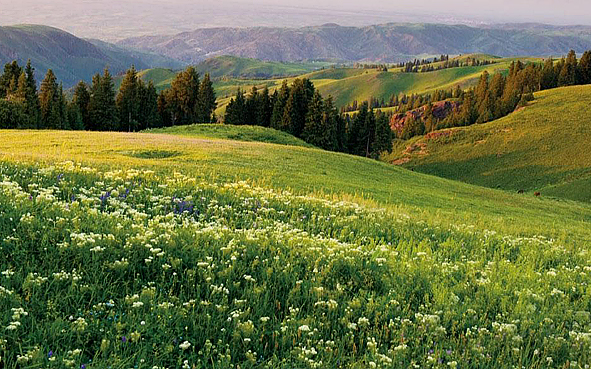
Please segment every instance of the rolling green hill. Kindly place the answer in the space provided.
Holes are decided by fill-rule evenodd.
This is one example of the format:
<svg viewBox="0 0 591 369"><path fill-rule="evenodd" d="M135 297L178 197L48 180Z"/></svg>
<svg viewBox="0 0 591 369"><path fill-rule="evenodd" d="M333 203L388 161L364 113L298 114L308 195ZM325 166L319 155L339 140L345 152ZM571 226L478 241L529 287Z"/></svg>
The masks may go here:
<svg viewBox="0 0 591 369"><path fill-rule="evenodd" d="M539 191L543 195L591 202L591 152L588 147L591 134L591 116L588 111L591 104L591 85L556 89L536 93L536 98L529 106L506 117L490 123L436 132L437 137L422 136L406 142L398 141L393 154L386 157L386 161L399 163L414 170L484 186L516 191L522 189L530 192Z"/></svg>
<svg viewBox="0 0 591 369"><path fill-rule="evenodd" d="M418 94L431 92L438 89L450 89L457 85L466 87L476 83L481 74L485 71L491 73L500 72L508 70L510 64L515 58L500 59L497 63L485 66L473 67L462 67L446 69L424 73L403 73L396 69L386 72L380 72L376 70L368 70L352 73L331 75L323 71L310 74L309 77L314 81L315 85L324 96L333 95L337 106L343 106L355 100L359 102L369 100L370 96L388 101L393 94ZM536 61L539 59L529 58L519 58L523 61Z"/></svg>
<svg viewBox="0 0 591 369"><path fill-rule="evenodd" d="M465 87L475 84L480 76L485 71L491 73L507 71L512 61L519 60L526 62L538 62L542 59L532 58L499 58L489 55L472 54L456 57L462 61L470 57L485 60L495 59L496 63L490 65L474 67L462 67L439 70L425 73L403 73L400 68L393 68L387 72L381 72L375 69L347 68L330 68L297 76L311 79L323 96L333 96L336 105L340 107L352 103L355 99L359 102L365 101L373 97L387 101L395 94L419 94L431 92L438 89L450 89L458 85ZM280 87L283 79L256 80L232 78L214 83L219 97L217 115L222 116L225 110L225 106L238 88L249 91L255 84L259 89L268 86L271 92ZM294 78L287 78L289 83Z"/></svg>
<svg viewBox="0 0 591 369"><path fill-rule="evenodd" d="M251 78L274 78L294 76L311 72L333 64L326 62L297 62L287 63L271 61L265 61L249 58L242 58L234 56L222 56L208 59L196 65L196 70L202 74L209 73L212 78L227 77L238 77L246 79Z"/></svg>
<svg viewBox="0 0 591 369"><path fill-rule="evenodd" d="M159 133L186 136L189 137L208 138L223 139L250 142L260 142L287 145L307 147L313 147L313 146L285 132L259 126L238 126L218 124L195 124L193 125L187 125L148 130L149 133Z"/></svg>
<svg viewBox="0 0 591 369"><path fill-rule="evenodd" d="M387 368L430 367L437 359L443 368L457 368L460 361L482 369L545 368L550 359L560 368L590 361L589 342L591 262L591 204L519 195L419 173L374 160L299 146L229 140L226 133L204 127L198 134L188 133L122 133L59 131L0 131L0 291L1 353L3 368L42 367L56 363L87 368L167 367L224 368ZM251 127L233 127L236 132L248 137Z"/></svg>
<svg viewBox="0 0 591 369"><path fill-rule="evenodd" d="M63 82L65 87L71 87L80 80L90 81L93 74L100 72L107 66L111 69L111 73L115 75L125 70L133 64L140 69L150 68L157 65L172 67L181 67L182 63L163 57L143 52L127 50L115 45L95 40L84 40L59 29L37 25L21 25L15 26L0 27L0 65L16 60L23 66L29 58L36 69L36 79L40 82L48 69L52 69L60 82Z"/></svg>

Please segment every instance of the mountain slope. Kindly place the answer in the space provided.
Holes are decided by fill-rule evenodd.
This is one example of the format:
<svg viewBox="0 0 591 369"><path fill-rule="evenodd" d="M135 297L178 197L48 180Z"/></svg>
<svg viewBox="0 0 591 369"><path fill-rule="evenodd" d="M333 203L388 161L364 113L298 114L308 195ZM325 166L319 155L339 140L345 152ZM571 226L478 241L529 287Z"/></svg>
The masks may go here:
<svg viewBox="0 0 591 369"><path fill-rule="evenodd" d="M170 36L144 36L120 40L119 45L155 52L189 63L195 63L215 55L231 55L268 60L285 61L335 59L350 61L379 61L390 62L403 61L417 56L445 54L486 53L502 56L529 55L535 56L562 55L572 48L581 51L591 48L591 27L563 27L519 25L478 28L460 25L424 24L389 24L362 27L345 27L334 24L313 27L295 28L205 28Z"/></svg>
<svg viewBox="0 0 591 369"><path fill-rule="evenodd" d="M436 134L398 143L394 153L387 157L387 161L396 161L413 170L479 185L510 190L540 191L544 195L591 202L591 152L588 147L591 134L591 117L588 110L591 103L591 85L550 90L537 93L536 98L529 106L509 116L490 123L440 131Z"/></svg>
<svg viewBox="0 0 591 369"><path fill-rule="evenodd" d="M71 86L80 80L89 81L94 73L102 71L105 66L109 66L113 74L120 73L133 64L138 68L143 69L158 65L178 67L182 64L165 57L161 57L142 52L129 52L118 46L94 40L90 42L58 29L46 26L32 25L0 27L0 63L4 64L16 59L23 66L29 58L36 69L36 77L39 82L48 69L53 69L58 79L67 87Z"/></svg>

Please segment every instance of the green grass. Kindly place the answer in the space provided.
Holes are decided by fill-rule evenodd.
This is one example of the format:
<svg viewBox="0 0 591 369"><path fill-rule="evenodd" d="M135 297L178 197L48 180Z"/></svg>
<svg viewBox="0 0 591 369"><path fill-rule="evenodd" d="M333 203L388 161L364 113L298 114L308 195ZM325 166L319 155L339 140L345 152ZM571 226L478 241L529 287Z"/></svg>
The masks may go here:
<svg viewBox="0 0 591 369"><path fill-rule="evenodd" d="M311 72L331 65L331 63L323 62L285 62L265 61L249 58L244 58L232 56L220 56L205 61L196 66L197 71L202 74L209 73L212 78L226 77L255 78L274 78L294 76Z"/></svg>
<svg viewBox="0 0 591 369"><path fill-rule="evenodd" d="M439 367L452 368L577 367L591 361L591 298L587 287L591 281L591 205L572 201L522 196L414 172L377 161L300 146L228 140L229 133L216 126L189 126L184 133L178 126L170 130L176 134L43 131L0 131L0 356L3 369L32 367L141 368L380 368ZM253 127L231 127L249 137Z"/></svg>
<svg viewBox="0 0 591 369"><path fill-rule="evenodd" d="M486 70L490 73L500 72L508 70L510 62L515 59L503 59L497 63L485 66L475 67L459 67L424 73L403 73L397 70L382 72L375 70L365 70L361 73L357 73L343 78L333 79L321 79L315 83L321 93L326 96L331 95L335 98L336 105L341 106L348 104L355 100L359 102L369 100L371 96L388 101L393 94L419 94L432 92L438 89L450 89L458 85L465 88L476 83L481 74Z"/></svg>
<svg viewBox="0 0 591 369"><path fill-rule="evenodd" d="M506 117L490 123L446 130L447 134L436 139L416 138L408 142L398 141L393 154L386 157L387 161L404 159L406 167L422 172L484 186L515 191L522 189L530 192L539 191L544 195L583 201L591 201L591 152L588 148L588 139L591 135L591 117L588 110L591 103L591 86L578 86L545 91L535 94L536 99L525 108ZM410 145L423 145L424 149L409 155L404 153Z"/></svg>
<svg viewBox="0 0 591 369"><path fill-rule="evenodd" d="M348 68L329 68L298 76L311 79L316 87L323 96L333 96L336 105L340 107L351 103L356 100L359 102L366 101L373 97L387 101L395 94L420 94L432 92L438 89L451 89L458 85L465 88L476 84L481 74L486 71L492 74L498 72L505 73L508 69L511 62L518 60L525 62L538 62L542 59L532 58L506 58L502 59L491 56L478 54L471 54L458 57L458 59L463 60L469 57L485 60L495 59L496 63L490 65L477 67L464 67L452 68L425 73L404 73L398 68L393 68L387 72L379 72L374 69ZM281 86L283 79L258 80L229 78L221 82L215 82L216 91L221 98L218 102L218 115L222 115L229 100L228 96L233 96L238 88L249 91L254 84L259 88L266 86L273 91ZM294 78L287 78L290 83Z"/></svg>
<svg viewBox="0 0 591 369"><path fill-rule="evenodd" d="M255 126L240 126L216 124L196 124L194 125L188 125L157 129L148 130L147 132L154 133L161 133L178 135L192 137L222 139L251 142L258 142L297 146L308 147L313 146L287 133L270 128Z"/></svg>

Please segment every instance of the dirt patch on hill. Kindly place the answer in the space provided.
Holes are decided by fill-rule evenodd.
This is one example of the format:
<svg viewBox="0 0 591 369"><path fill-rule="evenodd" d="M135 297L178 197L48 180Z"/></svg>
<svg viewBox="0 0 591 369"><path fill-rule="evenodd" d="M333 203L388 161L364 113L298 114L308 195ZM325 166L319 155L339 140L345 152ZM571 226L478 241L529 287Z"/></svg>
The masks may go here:
<svg viewBox="0 0 591 369"><path fill-rule="evenodd" d="M402 165L408 163L411 159L409 157L405 157L403 158L402 158L395 160L391 162L394 165Z"/></svg>
<svg viewBox="0 0 591 369"><path fill-rule="evenodd" d="M397 165L403 165L411 161L411 156L425 156L429 154L426 143L415 143L407 146L403 153L403 157L396 160L392 161L392 164Z"/></svg>
<svg viewBox="0 0 591 369"><path fill-rule="evenodd" d="M415 144L409 145L404 152L405 155L411 155L411 154L423 156L428 155L429 153L426 148L427 148L427 144L425 143L417 143Z"/></svg>
<svg viewBox="0 0 591 369"><path fill-rule="evenodd" d="M433 140L444 137L448 137L452 136L455 132L460 132L460 130L453 130L449 129L447 130L443 130L431 132L425 135L425 139L428 140Z"/></svg>

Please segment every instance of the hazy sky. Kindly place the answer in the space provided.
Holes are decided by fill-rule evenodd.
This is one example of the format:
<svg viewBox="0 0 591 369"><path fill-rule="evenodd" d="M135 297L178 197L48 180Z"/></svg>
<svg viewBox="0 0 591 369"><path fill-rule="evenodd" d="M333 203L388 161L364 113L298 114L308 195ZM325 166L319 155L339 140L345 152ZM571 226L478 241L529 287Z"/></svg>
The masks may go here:
<svg viewBox="0 0 591 369"><path fill-rule="evenodd" d="M591 25L591 0L409 0L284 0L251 0L242 2L247 2L263 4L286 5L290 6L297 5L309 7L329 8L333 7L351 9L380 10L406 12L424 12L435 13L439 12L449 15L454 15L459 18L466 17L475 17L479 20L487 20L497 22L512 22L517 21L542 22L556 24L582 24Z"/></svg>
<svg viewBox="0 0 591 369"><path fill-rule="evenodd" d="M96 38L112 41L132 36L156 34L172 34L204 27L222 27L275 26L296 27L325 24L329 22L352 26L360 26L391 22L422 22L462 24L531 22L565 25L583 24L591 26L591 0L390 0L15 0L0 0L0 25L31 23L54 26L71 32L81 37Z"/></svg>

